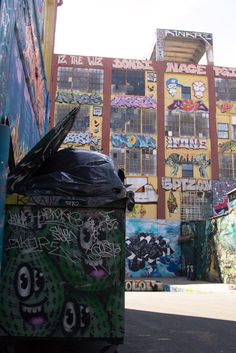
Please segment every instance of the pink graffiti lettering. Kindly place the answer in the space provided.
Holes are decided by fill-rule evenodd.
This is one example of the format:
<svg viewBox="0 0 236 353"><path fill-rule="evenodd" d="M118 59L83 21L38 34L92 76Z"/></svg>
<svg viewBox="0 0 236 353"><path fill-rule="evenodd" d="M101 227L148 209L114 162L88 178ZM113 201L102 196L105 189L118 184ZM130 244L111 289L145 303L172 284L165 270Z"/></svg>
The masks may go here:
<svg viewBox="0 0 236 353"><path fill-rule="evenodd" d="M155 99L154 99L150 97L137 97L115 96L111 101L111 105L114 106L136 107L145 108L151 108L155 109L157 105Z"/></svg>

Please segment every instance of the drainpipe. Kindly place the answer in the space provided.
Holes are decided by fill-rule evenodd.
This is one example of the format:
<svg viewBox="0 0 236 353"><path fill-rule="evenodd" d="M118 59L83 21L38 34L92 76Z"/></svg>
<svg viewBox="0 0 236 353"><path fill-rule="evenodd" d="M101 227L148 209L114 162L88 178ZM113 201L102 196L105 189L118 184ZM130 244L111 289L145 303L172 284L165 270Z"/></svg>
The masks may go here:
<svg viewBox="0 0 236 353"><path fill-rule="evenodd" d="M3 245L4 228L5 206L6 190L8 171L9 148L10 146L10 127L6 125L2 124L0 124L0 271L2 263Z"/></svg>

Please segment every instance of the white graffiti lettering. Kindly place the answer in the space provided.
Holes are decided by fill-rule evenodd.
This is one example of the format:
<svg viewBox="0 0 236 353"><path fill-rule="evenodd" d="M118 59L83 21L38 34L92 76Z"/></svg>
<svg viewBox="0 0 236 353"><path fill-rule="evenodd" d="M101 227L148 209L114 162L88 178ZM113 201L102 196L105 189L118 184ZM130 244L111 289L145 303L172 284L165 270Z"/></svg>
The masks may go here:
<svg viewBox="0 0 236 353"><path fill-rule="evenodd" d="M181 179L175 178L167 178L163 177L162 180L162 188L166 190L171 190L176 191L176 190L181 188L182 191L211 191L212 189L212 182L211 180L201 179L195 180L197 179L189 179L179 178Z"/></svg>
<svg viewBox="0 0 236 353"><path fill-rule="evenodd" d="M151 61L143 60L134 60L118 59L114 59L112 66L113 68L124 69L150 70L153 70L152 63Z"/></svg>
<svg viewBox="0 0 236 353"><path fill-rule="evenodd" d="M199 65L180 63L182 64L177 63L167 62L166 71L166 72L177 73L186 73L191 74L206 75L206 66L204 65Z"/></svg>
<svg viewBox="0 0 236 353"><path fill-rule="evenodd" d="M100 140L100 138L96 136L93 136L93 134L89 132L84 132L86 133L80 132L69 132L63 142L63 144L68 144L73 143L81 145L84 145L93 143L94 145L98 145Z"/></svg>
<svg viewBox="0 0 236 353"><path fill-rule="evenodd" d="M205 139L193 139L185 138L171 137L167 137L167 143L166 148L176 148L195 149L193 150L202 149L206 149L207 147L207 140Z"/></svg>
<svg viewBox="0 0 236 353"><path fill-rule="evenodd" d="M217 67L213 67L216 76L229 77L236 77L236 68Z"/></svg>

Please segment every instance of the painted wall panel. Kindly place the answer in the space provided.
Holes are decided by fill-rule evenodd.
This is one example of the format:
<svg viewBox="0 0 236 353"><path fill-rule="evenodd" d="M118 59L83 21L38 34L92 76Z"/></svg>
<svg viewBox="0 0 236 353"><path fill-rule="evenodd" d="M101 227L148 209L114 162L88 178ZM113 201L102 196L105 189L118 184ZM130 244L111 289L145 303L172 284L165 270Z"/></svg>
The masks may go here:
<svg viewBox="0 0 236 353"><path fill-rule="evenodd" d="M180 229L180 223L163 220L147 219L127 219L126 226L126 278L158 277L174 277L180 269L180 248L177 242Z"/></svg>
<svg viewBox="0 0 236 353"><path fill-rule="evenodd" d="M30 197L19 195L18 204L8 205L6 213L4 248L4 254L0 295L0 310L1 324L0 333L5 336L41 337L102 338L111 338L122 339L124 330L124 231L125 221L123 208L109 208L99 209L68 207L68 202L76 204L75 200L70 200L52 196L46 197L38 196Z"/></svg>

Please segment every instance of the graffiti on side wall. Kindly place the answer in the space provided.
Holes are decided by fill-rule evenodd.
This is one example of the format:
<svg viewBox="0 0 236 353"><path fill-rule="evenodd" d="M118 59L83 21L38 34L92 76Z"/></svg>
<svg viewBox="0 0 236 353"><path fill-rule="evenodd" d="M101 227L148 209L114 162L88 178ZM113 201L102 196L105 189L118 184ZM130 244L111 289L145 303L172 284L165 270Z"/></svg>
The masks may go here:
<svg viewBox="0 0 236 353"><path fill-rule="evenodd" d="M230 214L215 219L215 226L216 232L214 236L214 239L216 243L217 252L219 268L221 276L221 280L227 283L236 283L236 223L236 213L234 212L228 213Z"/></svg>
<svg viewBox="0 0 236 353"><path fill-rule="evenodd" d="M166 190L171 190L175 191L179 189L183 191L211 191L212 189L212 182L211 180L207 180L190 178L170 178L162 177L162 188Z"/></svg>
<svg viewBox="0 0 236 353"><path fill-rule="evenodd" d="M95 93L91 94L86 94L88 93L81 94L73 92L74 93L69 92L57 91L57 96L56 94L55 102L60 103L71 104L75 104L75 105L79 104L98 105L102 104L102 98L99 94Z"/></svg>
<svg viewBox="0 0 236 353"><path fill-rule="evenodd" d="M158 277L173 277L180 268L180 249L177 243L177 239L179 234L179 222L172 222L150 219L133 219L129 218L126 223L126 273L126 278Z"/></svg>
<svg viewBox="0 0 236 353"><path fill-rule="evenodd" d="M121 337L123 333L123 298L124 284L123 263L124 259L123 242L124 226L122 210L98 209L86 209L55 207L46 207L12 206L6 213L6 233L4 248L4 263L2 275L2 285L0 293L0 305L1 327L4 331L3 335L45 337L51 336L60 337Z"/></svg>
<svg viewBox="0 0 236 353"><path fill-rule="evenodd" d="M93 145L98 145L100 141L100 138L96 136L96 138L92 133L88 132L69 132L63 142L63 144L71 144L86 145L95 144Z"/></svg>
<svg viewBox="0 0 236 353"><path fill-rule="evenodd" d="M168 197L167 201L167 205L168 209L170 215L176 213L177 213L178 209L178 206L177 201L174 194L172 190L171 190Z"/></svg>
<svg viewBox="0 0 236 353"><path fill-rule="evenodd" d="M125 282L125 290L128 291L163 291L163 283L160 282L156 280L148 280L142 279L144 280L134 279L126 279Z"/></svg>
<svg viewBox="0 0 236 353"><path fill-rule="evenodd" d="M174 111L175 110L185 112L195 112L197 111L208 112L208 109L204 103L200 100L196 101L184 99L185 100L174 100L174 102L167 107L170 111Z"/></svg>
<svg viewBox="0 0 236 353"><path fill-rule="evenodd" d="M123 96L117 96L111 99L111 106L123 107L140 108L151 108L155 109L157 106L156 100L152 97L139 97L129 96L131 97Z"/></svg>
<svg viewBox="0 0 236 353"><path fill-rule="evenodd" d="M197 166L199 170L200 176L204 178L208 177L207 171L207 167L211 164L211 160L207 158L206 154L201 154L192 156L186 155L181 155L177 153L172 153L166 158L165 162L171 169L171 176L175 176L178 174L179 166L183 164L188 164L195 165Z"/></svg>
<svg viewBox="0 0 236 353"><path fill-rule="evenodd" d="M177 148L175 149L181 148L198 150L199 149L207 149L206 142L207 144L207 140L206 139L186 138L172 137L168 136L167 139L166 149L167 148Z"/></svg>
<svg viewBox="0 0 236 353"><path fill-rule="evenodd" d="M220 152L224 153L227 152L235 152L236 150L236 142L235 140L232 140L219 144L219 148Z"/></svg>
<svg viewBox="0 0 236 353"><path fill-rule="evenodd" d="M120 69L124 69L143 70L153 70L152 63L151 61L145 60L141 60L123 59L114 59L112 66L113 68Z"/></svg>
<svg viewBox="0 0 236 353"><path fill-rule="evenodd" d="M155 149L156 147L156 142L151 136L145 135L135 135L131 134L127 135L120 134L116 135L112 135L111 138L111 142L113 147L118 148L125 148L123 147L132 148L150 148Z"/></svg>

